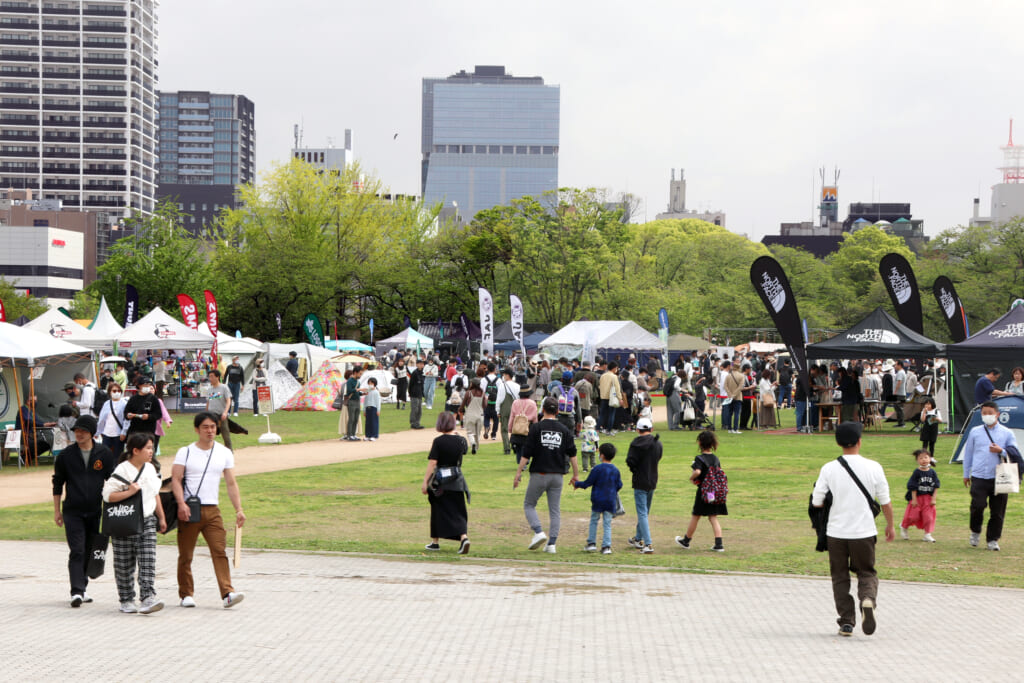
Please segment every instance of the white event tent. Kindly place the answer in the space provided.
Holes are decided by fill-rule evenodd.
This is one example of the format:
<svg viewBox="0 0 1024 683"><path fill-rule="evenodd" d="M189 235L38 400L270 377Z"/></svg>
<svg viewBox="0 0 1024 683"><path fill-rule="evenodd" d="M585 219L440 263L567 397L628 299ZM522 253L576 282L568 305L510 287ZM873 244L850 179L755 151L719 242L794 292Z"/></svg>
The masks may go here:
<svg viewBox="0 0 1024 683"><path fill-rule="evenodd" d="M659 337L647 331L633 321L574 321L557 331L539 344L539 349L556 358L562 357L571 358L580 357L588 345L597 353L606 353L610 351L631 352L660 352L666 347Z"/></svg>
<svg viewBox="0 0 1024 683"><path fill-rule="evenodd" d="M190 350L194 349L209 350L213 345L213 337L190 328L183 323L173 318L157 306L137 322L125 329L117 338L119 347L129 352L137 350L166 349Z"/></svg>
<svg viewBox="0 0 1024 683"><path fill-rule="evenodd" d="M124 331L124 327L117 322L111 313L107 304L105 298L101 297L101 304L96 316L92 322L88 327L91 331L103 337L115 338Z"/></svg>
<svg viewBox="0 0 1024 683"><path fill-rule="evenodd" d="M83 326L57 309L51 309L26 324L22 328L46 334L56 339L96 350L112 350L116 335L106 336Z"/></svg>

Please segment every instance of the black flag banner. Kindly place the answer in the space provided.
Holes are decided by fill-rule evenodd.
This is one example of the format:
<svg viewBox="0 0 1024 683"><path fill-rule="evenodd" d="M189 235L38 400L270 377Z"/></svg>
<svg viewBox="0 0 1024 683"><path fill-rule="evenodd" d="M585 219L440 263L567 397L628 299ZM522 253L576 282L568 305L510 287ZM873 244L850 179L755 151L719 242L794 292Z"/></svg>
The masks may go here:
<svg viewBox="0 0 1024 683"><path fill-rule="evenodd" d="M968 330L966 316L962 302L958 296L951 280L945 276L941 276L933 283L933 292L943 316L948 326L953 342L958 343L965 340L968 335Z"/></svg>
<svg viewBox="0 0 1024 683"><path fill-rule="evenodd" d="M911 266L904 256L896 253L889 253L882 258L879 265L879 272L895 308L896 316L901 323L919 334L923 334L923 319L920 295L915 277Z"/></svg>
<svg viewBox="0 0 1024 683"><path fill-rule="evenodd" d="M753 286L760 296L789 352L794 371L800 379L805 391L809 391L805 346L800 319L795 298L789 282L780 264L770 256L762 256L752 264L750 274Z"/></svg>
<svg viewBox="0 0 1024 683"><path fill-rule="evenodd" d="M126 284L126 294L124 318L124 326L127 327L135 323L138 319L139 296L135 287L130 284Z"/></svg>

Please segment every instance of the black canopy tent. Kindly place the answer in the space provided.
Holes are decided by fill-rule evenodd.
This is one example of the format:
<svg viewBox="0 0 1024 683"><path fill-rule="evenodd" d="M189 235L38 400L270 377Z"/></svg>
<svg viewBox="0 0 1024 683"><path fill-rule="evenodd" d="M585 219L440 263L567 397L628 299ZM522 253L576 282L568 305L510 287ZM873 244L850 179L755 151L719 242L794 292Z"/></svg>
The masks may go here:
<svg viewBox="0 0 1024 683"><path fill-rule="evenodd" d="M1002 388L1003 382L1009 381L1012 368L1024 365L1024 306L1016 306L1007 313L966 340L947 346L947 356L952 362L949 371L953 404L952 427L959 432L975 405L974 388L979 378L991 369L996 368L1001 372L1001 380L996 388Z"/></svg>
<svg viewBox="0 0 1024 683"><path fill-rule="evenodd" d="M929 339L905 326L879 307L855 325L827 340L806 346L807 358L817 359L859 358L931 358L944 356L946 345Z"/></svg>

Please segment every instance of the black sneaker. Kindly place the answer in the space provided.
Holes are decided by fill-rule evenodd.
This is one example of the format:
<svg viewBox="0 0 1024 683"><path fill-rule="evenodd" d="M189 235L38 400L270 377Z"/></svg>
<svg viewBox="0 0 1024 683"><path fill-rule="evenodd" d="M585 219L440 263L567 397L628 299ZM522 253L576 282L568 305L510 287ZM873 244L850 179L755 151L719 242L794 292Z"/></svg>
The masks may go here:
<svg viewBox="0 0 1024 683"><path fill-rule="evenodd" d="M597 552L598 549L595 543L589 543L585 546L584 551L587 552Z"/></svg>
<svg viewBox="0 0 1024 683"><path fill-rule="evenodd" d="M690 549L690 540L684 537L680 536L676 536L675 541L679 546L685 549Z"/></svg>
<svg viewBox="0 0 1024 683"><path fill-rule="evenodd" d="M470 547L470 541L467 537L461 541L459 549L457 554L464 555L468 554Z"/></svg>
<svg viewBox="0 0 1024 683"><path fill-rule="evenodd" d="M712 551L717 552L724 552L724 547L720 545L716 545L711 548Z"/></svg>
<svg viewBox="0 0 1024 683"><path fill-rule="evenodd" d="M860 607L862 620L862 630L865 635L872 635L876 629L876 625L874 613L875 606L873 600L869 598L865 598L861 603Z"/></svg>
<svg viewBox="0 0 1024 683"><path fill-rule="evenodd" d="M631 546L636 549L642 549L644 546L643 541L635 537L632 537L628 539L627 543Z"/></svg>
<svg viewBox="0 0 1024 683"><path fill-rule="evenodd" d="M477 446L474 444L472 447L471 454L474 454L474 456L477 452Z"/></svg>
<svg viewBox="0 0 1024 683"><path fill-rule="evenodd" d="M425 545L425 549L429 551L436 551L440 550L440 545L437 543L430 543Z"/></svg>
<svg viewBox="0 0 1024 683"><path fill-rule="evenodd" d="M844 624L839 627L838 635L846 637L850 637L853 635L854 629L853 625L849 624Z"/></svg>

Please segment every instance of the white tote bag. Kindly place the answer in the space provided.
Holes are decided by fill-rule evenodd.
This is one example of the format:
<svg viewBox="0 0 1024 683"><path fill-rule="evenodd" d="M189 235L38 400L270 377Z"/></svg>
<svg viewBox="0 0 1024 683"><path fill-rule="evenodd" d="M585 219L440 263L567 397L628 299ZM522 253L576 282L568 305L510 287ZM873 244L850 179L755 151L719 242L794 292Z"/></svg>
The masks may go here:
<svg viewBox="0 0 1024 683"><path fill-rule="evenodd" d="M1017 464L1009 461L1004 455L1001 462L996 466L995 477L995 494L999 495L1002 494L1019 493L1020 487L1020 483Z"/></svg>

